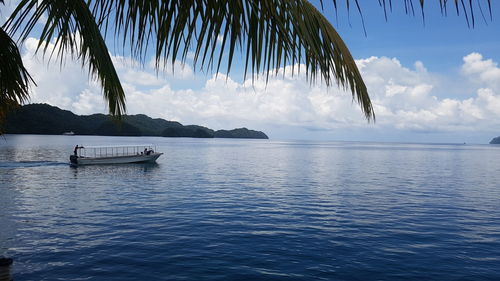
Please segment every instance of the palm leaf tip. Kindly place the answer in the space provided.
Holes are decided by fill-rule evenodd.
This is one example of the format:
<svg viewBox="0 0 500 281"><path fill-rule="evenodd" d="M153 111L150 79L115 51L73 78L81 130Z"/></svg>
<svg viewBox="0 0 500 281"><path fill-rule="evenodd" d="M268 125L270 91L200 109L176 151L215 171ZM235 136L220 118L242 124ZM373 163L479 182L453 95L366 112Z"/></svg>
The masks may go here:
<svg viewBox="0 0 500 281"><path fill-rule="evenodd" d="M350 89L353 99L358 102L364 115L368 121L375 121L375 115L368 91L355 61L346 45L338 33L330 23L313 5L305 0L294 21L297 25L295 28L299 36L298 40L302 45L305 51L306 71L310 73L311 78L315 79L318 74L317 70L328 86L335 82L345 89Z"/></svg>

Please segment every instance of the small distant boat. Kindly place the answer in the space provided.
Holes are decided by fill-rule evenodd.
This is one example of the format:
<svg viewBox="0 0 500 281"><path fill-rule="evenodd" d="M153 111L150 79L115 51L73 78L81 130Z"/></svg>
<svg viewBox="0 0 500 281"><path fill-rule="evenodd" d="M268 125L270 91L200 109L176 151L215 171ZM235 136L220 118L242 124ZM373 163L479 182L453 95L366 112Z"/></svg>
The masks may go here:
<svg viewBox="0 0 500 281"><path fill-rule="evenodd" d="M76 146L75 149L74 154L70 155L70 164L73 166L102 164L114 164L137 163L154 162L164 153L157 152L155 146L151 145L136 145L130 146L125 146Z"/></svg>
<svg viewBox="0 0 500 281"><path fill-rule="evenodd" d="M70 132L65 132L61 135L74 135L76 134L72 131L68 131Z"/></svg>

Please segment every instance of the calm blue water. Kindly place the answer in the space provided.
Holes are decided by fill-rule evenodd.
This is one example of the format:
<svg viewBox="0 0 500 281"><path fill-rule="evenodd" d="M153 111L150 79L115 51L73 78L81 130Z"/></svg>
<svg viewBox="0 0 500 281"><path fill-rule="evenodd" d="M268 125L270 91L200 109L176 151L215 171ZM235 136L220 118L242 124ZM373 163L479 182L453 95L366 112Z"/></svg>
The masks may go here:
<svg viewBox="0 0 500 281"><path fill-rule="evenodd" d="M500 280L500 147L487 145L445 145L271 141L251 140L195 139L11 135L0 142L0 255L14 257L13 275L16 281L29 280ZM117 144L155 143L164 154L155 165L135 164L70 168L66 162L75 144L97 145Z"/></svg>

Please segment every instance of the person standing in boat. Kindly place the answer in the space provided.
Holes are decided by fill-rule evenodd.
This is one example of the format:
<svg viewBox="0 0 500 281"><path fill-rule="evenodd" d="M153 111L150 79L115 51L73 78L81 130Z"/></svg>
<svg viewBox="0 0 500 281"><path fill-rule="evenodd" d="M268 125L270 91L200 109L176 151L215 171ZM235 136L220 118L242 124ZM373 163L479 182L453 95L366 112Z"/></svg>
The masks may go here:
<svg viewBox="0 0 500 281"><path fill-rule="evenodd" d="M77 156L78 149L84 148L85 147L76 145L74 149L74 155Z"/></svg>

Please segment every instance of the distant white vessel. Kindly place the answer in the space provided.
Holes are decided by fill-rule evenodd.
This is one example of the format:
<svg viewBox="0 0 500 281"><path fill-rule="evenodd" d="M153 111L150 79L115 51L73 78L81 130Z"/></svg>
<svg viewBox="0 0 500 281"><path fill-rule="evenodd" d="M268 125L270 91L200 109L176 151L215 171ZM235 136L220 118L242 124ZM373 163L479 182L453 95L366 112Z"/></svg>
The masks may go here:
<svg viewBox="0 0 500 281"><path fill-rule="evenodd" d="M65 132L61 135L74 135L76 134L72 131L68 131L70 132Z"/></svg>
<svg viewBox="0 0 500 281"><path fill-rule="evenodd" d="M70 164L74 166L86 165L107 164L141 163L144 162L155 162L163 153L156 152L156 147L152 145L114 146L80 146L76 145L73 155L70 155Z"/></svg>

